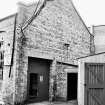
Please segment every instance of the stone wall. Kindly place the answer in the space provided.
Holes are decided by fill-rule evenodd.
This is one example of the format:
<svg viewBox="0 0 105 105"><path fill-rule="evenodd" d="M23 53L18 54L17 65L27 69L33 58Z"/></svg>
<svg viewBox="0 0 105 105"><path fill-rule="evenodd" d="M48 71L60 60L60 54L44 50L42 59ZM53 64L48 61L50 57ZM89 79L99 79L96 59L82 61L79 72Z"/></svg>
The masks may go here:
<svg viewBox="0 0 105 105"><path fill-rule="evenodd" d="M11 62L11 58L13 43L14 27L15 15L16 14L12 15L3 19L0 20L0 31L4 31L1 33L0 34L0 41L3 41L3 49L2 49L4 53L4 60L3 73L3 77L1 89L1 95L0 95L2 99L6 104L11 103L13 104L13 100L14 86L14 76L13 76L15 68L13 63L13 65L11 71L12 71L11 73L11 77L9 77L10 68Z"/></svg>
<svg viewBox="0 0 105 105"><path fill-rule="evenodd" d="M61 0L55 0L53 1L47 1L46 5L42 10L41 12L27 28L26 31L26 36L28 40L27 43L27 47L34 49L39 52L47 53L53 56L56 56L58 60L67 60L64 62L70 62L68 63L74 64L74 60L75 58L89 54L90 46L90 35L86 28L84 26L82 22L77 14L74 9L70 1L71 0L65 0L67 1ZM32 9L32 6L28 8L27 6L27 10L25 12L25 17L29 17L32 15L32 11L34 8L34 4ZM68 51L68 59L64 59L67 54L67 52L64 47L64 44L67 44L65 43L70 44ZM83 44L84 43L86 44Z"/></svg>
<svg viewBox="0 0 105 105"><path fill-rule="evenodd" d="M48 59L52 59L52 62L55 57L57 61L63 62L74 65L77 64L75 61L76 58L82 56L89 55L90 53L90 35L80 18L73 7L73 6L70 0L55 0L51 1L47 1L45 6L41 11L39 14L27 28L22 32L20 28L24 23L26 21L31 17L36 6L35 5L37 4L31 4L33 5L26 6L22 4L19 5L17 32L16 33L17 38L16 41L17 51L16 58L16 82L15 86L16 90L15 99L16 102L21 102L27 99L27 80L28 60L28 56L33 57ZM67 84L66 81L66 73L60 69L60 64L59 67L55 68L56 67L52 68L55 69L61 72L62 80L58 80L59 85L58 83L57 92L58 96L61 97L61 96L65 99L66 99L65 94L66 96L66 88L62 87L63 85ZM65 44L69 44L69 48L66 48ZM51 82L53 81L50 81L50 86L51 87L53 86ZM50 80L52 76L54 81L54 79L51 73L50 78ZM50 92L53 91L52 88L50 88ZM52 69L49 70L52 71ZM52 94L51 92L50 95Z"/></svg>
<svg viewBox="0 0 105 105"><path fill-rule="evenodd" d="M14 23L14 17L6 20L0 27L4 27L3 24L8 26L5 28L6 32L7 30L5 42L6 41L6 49L8 53L4 55L7 62L5 62L6 66L3 68L5 68L4 77L5 77L4 82L4 87L6 88L3 88L4 99L6 99L6 103L10 102L12 105L14 101L16 103L21 103L27 100L27 78L28 72L27 74L28 68L28 57L34 57L48 59L52 60L52 64L50 70L50 92L49 94L52 99L53 95L53 85L52 80L53 82L56 77L57 88L57 92L56 96L62 98L66 101L67 91L67 87L66 89L67 81L67 74L64 70L64 68L69 69L67 65L61 65L54 62L62 62L68 64L77 65L76 60L77 57L88 55L90 54L90 34L87 30L74 8L70 0L54 0L50 1L47 1L44 8L41 11L38 16L34 18L33 22L22 32L21 27L24 23L26 21L31 17L35 9L36 5L37 4L28 5L28 6L21 4L19 6L18 16L17 18L16 37L15 48L14 61L14 65L12 70L12 74L11 78L8 78L8 74L10 69L10 61L12 48ZM56 71L55 73L60 74L56 76L55 76L54 72L51 71ZM69 47L68 48L64 45L69 45Z"/></svg>

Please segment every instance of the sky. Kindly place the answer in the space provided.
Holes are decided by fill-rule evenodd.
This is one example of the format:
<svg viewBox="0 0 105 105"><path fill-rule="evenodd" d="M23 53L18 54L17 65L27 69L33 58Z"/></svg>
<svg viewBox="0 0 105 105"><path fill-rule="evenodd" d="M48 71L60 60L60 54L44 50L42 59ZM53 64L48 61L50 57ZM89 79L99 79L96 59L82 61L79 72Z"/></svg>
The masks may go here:
<svg viewBox="0 0 105 105"><path fill-rule="evenodd" d="M96 25L105 25L105 12L104 14L105 6L105 0L72 0L76 8L83 20L87 26ZM17 6L18 8L17 3L20 1L24 1L22 2L28 3L36 1L37 0L0 0L0 19L10 15L17 12Z"/></svg>

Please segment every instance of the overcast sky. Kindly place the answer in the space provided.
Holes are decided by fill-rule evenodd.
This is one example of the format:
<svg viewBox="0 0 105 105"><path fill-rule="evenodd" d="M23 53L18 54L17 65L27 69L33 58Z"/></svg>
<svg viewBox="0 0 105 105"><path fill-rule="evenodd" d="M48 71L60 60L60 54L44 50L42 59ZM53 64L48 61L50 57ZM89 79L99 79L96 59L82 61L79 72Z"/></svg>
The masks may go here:
<svg viewBox="0 0 105 105"><path fill-rule="evenodd" d="M104 13L105 9L105 0L71 0L73 1L76 8L79 13L86 24L87 26L94 25L105 25L105 11ZM18 1L22 1L26 3L29 3L30 1L32 2L37 0L0 0L0 18L1 18L5 17L14 13L16 13L17 9L17 5L16 5Z"/></svg>

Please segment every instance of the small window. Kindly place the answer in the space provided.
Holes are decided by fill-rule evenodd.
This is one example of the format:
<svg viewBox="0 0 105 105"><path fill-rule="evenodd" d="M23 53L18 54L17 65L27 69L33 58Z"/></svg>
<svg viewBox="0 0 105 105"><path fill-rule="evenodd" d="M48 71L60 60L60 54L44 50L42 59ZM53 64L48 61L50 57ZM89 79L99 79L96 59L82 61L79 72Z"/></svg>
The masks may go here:
<svg viewBox="0 0 105 105"><path fill-rule="evenodd" d="M3 78L3 71L4 59L4 52L2 48L3 48L3 41L1 41L0 44L0 80L4 79Z"/></svg>
<svg viewBox="0 0 105 105"><path fill-rule="evenodd" d="M0 41L0 50L2 48L3 42L4 41Z"/></svg>
<svg viewBox="0 0 105 105"><path fill-rule="evenodd" d="M4 60L4 56L3 52L0 52L0 80L4 79L3 78L3 68Z"/></svg>

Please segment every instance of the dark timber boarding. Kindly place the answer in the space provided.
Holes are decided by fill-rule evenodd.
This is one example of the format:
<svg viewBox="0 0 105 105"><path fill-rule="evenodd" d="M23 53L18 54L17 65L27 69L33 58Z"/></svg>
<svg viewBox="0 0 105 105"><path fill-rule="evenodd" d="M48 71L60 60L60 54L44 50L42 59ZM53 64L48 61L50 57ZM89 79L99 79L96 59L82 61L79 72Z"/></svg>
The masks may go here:
<svg viewBox="0 0 105 105"><path fill-rule="evenodd" d="M105 64L101 63L87 63L89 64L85 64L85 101L84 105L105 105Z"/></svg>

